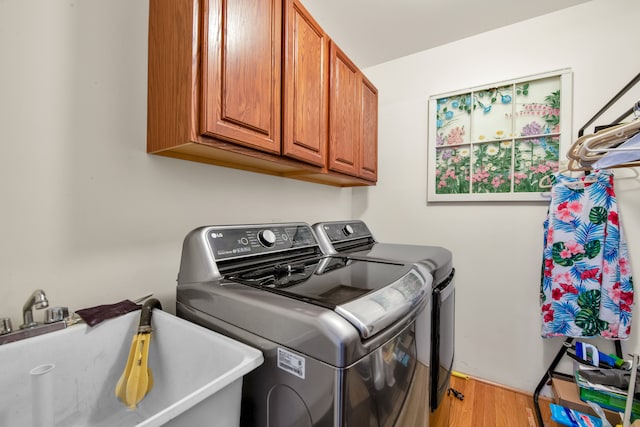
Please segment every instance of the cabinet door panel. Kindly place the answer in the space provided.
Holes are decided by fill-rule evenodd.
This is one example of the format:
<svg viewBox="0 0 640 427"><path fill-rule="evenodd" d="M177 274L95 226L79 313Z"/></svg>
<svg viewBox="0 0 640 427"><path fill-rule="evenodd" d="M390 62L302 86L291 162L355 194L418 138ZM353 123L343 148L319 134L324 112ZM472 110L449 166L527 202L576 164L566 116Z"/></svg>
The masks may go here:
<svg viewBox="0 0 640 427"><path fill-rule="evenodd" d="M359 122L361 105L359 96L360 78L359 70L335 44L331 42L331 78L330 101L329 140L329 169L335 171L355 176L359 175Z"/></svg>
<svg viewBox="0 0 640 427"><path fill-rule="evenodd" d="M361 88L362 102L361 133L361 154L360 177L373 181L377 181L377 153L378 139L377 137L378 125L377 121L378 117L378 105L377 90L363 75Z"/></svg>
<svg viewBox="0 0 640 427"><path fill-rule="evenodd" d="M283 154L319 166L325 166L327 149L328 91L328 37L298 0L285 0L285 50L283 94Z"/></svg>
<svg viewBox="0 0 640 427"><path fill-rule="evenodd" d="M266 151L280 153L280 100L281 84L280 80L281 38L281 0L204 0L203 83L202 133Z"/></svg>

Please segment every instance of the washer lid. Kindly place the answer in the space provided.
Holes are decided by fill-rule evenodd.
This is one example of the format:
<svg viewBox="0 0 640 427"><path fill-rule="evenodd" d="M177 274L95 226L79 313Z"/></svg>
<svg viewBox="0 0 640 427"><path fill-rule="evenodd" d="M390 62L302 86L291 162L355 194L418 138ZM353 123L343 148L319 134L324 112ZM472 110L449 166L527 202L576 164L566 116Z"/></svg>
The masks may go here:
<svg viewBox="0 0 640 427"><path fill-rule="evenodd" d="M335 311L354 325L359 331L361 336L366 339L376 334L400 319L414 312L426 302L430 296L432 276L420 274L417 269L413 269L389 285L367 295L336 307Z"/></svg>
<svg viewBox="0 0 640 427"><path fill-rule="evenodd" d="M431 275L423 272L416 266L379 260L357 260L342 256L328 256L303 260L289 264L276 264L225 276L225 279L251 286L333 310L356 327L363 339L369 338L405 316L410 314L423 304L430 294L432 279Z"/></svg>

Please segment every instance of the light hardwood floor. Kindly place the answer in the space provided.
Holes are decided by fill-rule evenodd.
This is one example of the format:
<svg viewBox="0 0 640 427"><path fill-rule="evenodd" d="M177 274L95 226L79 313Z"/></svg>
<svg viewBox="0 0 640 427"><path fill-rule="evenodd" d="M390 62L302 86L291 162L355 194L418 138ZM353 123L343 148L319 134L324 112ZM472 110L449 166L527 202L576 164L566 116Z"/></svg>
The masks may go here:
<svg viewBox="0 0 640 427"><path fill-rule="evenodd" d="M451 395L445 397L442 403L443 407L427 422L429 413L426 392L428 381L428 372L426 367L419 363L416 372L416 377L406 405L398 420L398 427L469 427L536 427L535 414L532 394L471 378L467 380L455 377L451 378L451 387L464 395L464 399L460 400ZM550 420L549 399L540 398L540 404L541 410L546 427L560 427Z"/></svg>

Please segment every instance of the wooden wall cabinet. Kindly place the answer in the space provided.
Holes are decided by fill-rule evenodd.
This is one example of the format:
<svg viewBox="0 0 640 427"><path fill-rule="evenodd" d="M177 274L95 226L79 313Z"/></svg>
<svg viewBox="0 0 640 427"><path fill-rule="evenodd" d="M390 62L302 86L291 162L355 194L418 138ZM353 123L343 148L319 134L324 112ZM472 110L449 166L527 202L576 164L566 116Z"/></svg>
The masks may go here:
<svg viewBox="0 0 640 427"><path fill-rule="evenodd" d="M298 0L285 0L284 19L284 68L283 91L283 154L322 167L326 167L327 157L327 128L329 93L329 38Z"/></svg>
<svg viewBox="0 0 640 427"><path fill-rule="evenodd" d="M280 154L281 90L281 29L282 5L281 0L202 0L202 103L201 116L202 134L225 139L263 151Z"/></svg>
<svg viewBox="0 0 640 427"><path fill-rule="evenodd" d="M297 0L150 0L149 28L148 110L147 151L155 154L338 186L373 185L376 180L377 149L364 141L377 140L377 91L353 65L353 81L348 78L337 95L333 88L329 38ZM333 96L340 96L340 128L330 127L330 105L335 105ZM345 164L352 162L356 170L330 166L332 156ZM345 84L354 86L342 93ZM351 63L343 54L341 61ZM337 129L332 140L331 129ZM341 102L352 104L346 108Z"/></svg>
<svg viewBox="0 0 640 427"><path fill-rule="evenodd" d="M377 90L354 64L332 41L298 0L285 0L284 18L283 121L283 154L323 167L319 172L306 172L306 179L321 179L327 182L333 181L338 185L343 181L360 184L371 185L377 181Z"/></svg>
<svg viewBox="0 0 640 427"><path fill-rule="evenodd" d="M378 96L377 89L373 85L365 76L361 74L360 85L362 104L361 102L360 133L360 161L359 176L370 181L377 181L378 143Z"/></svg>
<svg viewBox="0 0 640 427"><path fill-rule="evenodd" d="M373 181L377 180L377 90L336 44L331 42L331 81L329 135L329 169Z"/></svg>

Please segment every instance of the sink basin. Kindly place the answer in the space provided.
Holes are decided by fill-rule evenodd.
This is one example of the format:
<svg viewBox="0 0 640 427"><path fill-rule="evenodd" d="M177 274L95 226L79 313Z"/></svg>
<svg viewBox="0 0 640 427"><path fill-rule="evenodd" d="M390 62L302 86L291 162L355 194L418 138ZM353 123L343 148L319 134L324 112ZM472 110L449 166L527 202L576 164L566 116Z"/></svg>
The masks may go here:
<svg viewBox="0 0 640 427"><path fill-rule="evenodd" d="M154 387L135 409L129 409L115 397L115 386L125 367L132 339L136 333L140 315L139 311L106 321L92 328L82 323L54 332L0 346L0 426L32 426L35 418L40 420L42 408L53 407L53 421L47 425L71 427L79 426L190 426L209 425L213 419L217 426L235 426L239 425L241 390L243 376L263 363L262 352L162 311L154 309L152 317L153 330L149 355L149 365L153 373ZM56 366L35 381L30 374L31 370L46 372L44 366Z"/></svg>

